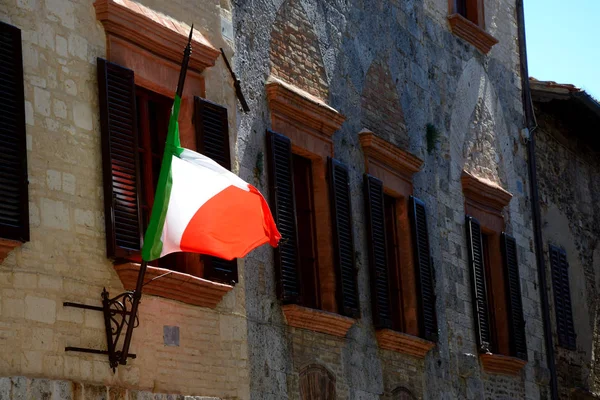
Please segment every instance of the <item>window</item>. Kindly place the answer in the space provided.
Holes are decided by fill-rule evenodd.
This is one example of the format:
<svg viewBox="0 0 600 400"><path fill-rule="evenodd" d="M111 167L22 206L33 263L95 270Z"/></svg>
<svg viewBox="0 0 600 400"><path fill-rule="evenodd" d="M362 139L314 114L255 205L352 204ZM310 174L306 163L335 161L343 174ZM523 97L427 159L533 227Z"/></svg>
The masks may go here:
<svg viewBox="0 0 600 400"><path fill-rule="evenodd" d="M569 265L565 250L553 245L549 245L549 252L552 275L554 298L554 306L556 314L556 321L558 340L559 346L572 350L576 350L576 338L573 321L569 279Z"/></svg>
<svg viewBox="0 0 600 400"><path fill-rule="evenodd" d="M359 315L359 309L352 220L349 171L345 165L331 157L333 153L332 135L341 125L343 117L321 101L291 86L271 77L266 86L273 130L267 132L267 166L269 175L271 206L275 220L282 236L279 246L274 251L277 290L288 325L343 337Z"/></svg>
<svg viewBox="0 0 600 400"><path fill-rule="evenodd" d="M307 366L300 371L299 378L300 396L301 400L336 400L336 384L334 375L321 365L313 364Z"/></svg>
<svg viewBox="0 0 600 400"><path fill-rule="evenodd" d="M412 196L412 175L419 170L422 161L367 131L363 131L360 135L368 173L365 177L365 201L367 218L372 307L374 325L378 329L377 336L381 347L423 357L437 339L437 327L433 278L433 270L428 239L425 204ZM403 336L395 334L398 332L408 334Z"/></svg>
<svg viewBox="0 0 600 400"><path fill-rule="evenodd" d="M488 53L494 45L499 41L485 31L486 28L485 23L484 0L449 0L449 14L448 18L452 33L473 45L484 54Z"/></svg>
<svg viewBox="0 0 600 400"><path fill-rule="evenodd" d="M24 98L23 69L21 39L21 31L16 27L0 22L0 75L6 79L0 79L0 263L13 248L29 240L29 230L27 162Z"/></svg>
<svg viewBox="0 0 600 400"><path fill-rule="evenodd" d="M467 242L473 299L473 313L478 345L484 367L487 371L514 374L519 372L527 358L527 353L521 295L519 270L517 260L517 245L515 239L504 232L505 226L502 210L509 202L512 196L499 187L491 185L465 172L462 177L463 192L465 199Z"/></svg>

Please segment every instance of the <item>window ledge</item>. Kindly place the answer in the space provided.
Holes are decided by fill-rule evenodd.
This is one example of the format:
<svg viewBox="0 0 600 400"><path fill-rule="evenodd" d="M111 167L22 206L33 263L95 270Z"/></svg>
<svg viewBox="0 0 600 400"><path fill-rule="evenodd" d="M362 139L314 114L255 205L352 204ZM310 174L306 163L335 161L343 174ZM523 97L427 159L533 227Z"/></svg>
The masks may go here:
<svg viewBox="0 0 600 400"><path fill-rule="evenodd" d="M290 304L282 307L288 325L293 327L311 330L339 337L345 337L349 329L357 320L334 313L303 307L298 305Z"/></svg>
<svg viewBox="0 0 600 400"><path fill-rule="evenodd" d="M20 241L5 239L0 238L0 262L1 264L11 251L17 247L21 246L23 243Z"/></svg>
<svg viewBox="0 0 600 400"><path fill-rule="evenodd" d="M113 35L129 41L138 46L154 53L180 65L181 61L181 53L187 42L190 27L180 22L158 13L132 0L96 0L94 4L97 19L101 21L108 36ZM194 30L192 41L193 50L190 57L189 68L200 72L208 67L214 66L216 61L220 54L219 50L212 46L200 32Z"/></svg>
<svg viewBox="0 0 600 400"><path fill-rule="evenodd" d="M424 358L431 348L432 349L436 344L421 338L387 329L377 330L376 335L379 345L383 349L390 350L420 358Z"/></svg>
<svg viewBox="0 0 600 400"><path fill-rule="evenodd" d="M493 46L499 41L480 27L459 14L453 14L448 16L449 21L452 33L470 43L483 53L486 54L490 51Z"/></svg>
<svg viewBox="0 0 600 400"><path fill-rule="evenodd" d="M187 274L166 269L148 266L146 274L146 283L154 278L165 275L144 286L144 293L179 301L184 303L211 308L215 308L219 303L225 294L232 290L233 286L210 281ZM139 263L127 263L114 266L126 290L132 290L135 288L140 267Z"/></svg>
<svg viewBox="0 0 600 400"><path fill-rule="evenodd" d="M509 204L513 195L496 184L486 179L477 177L465 171L463 171L461 178L463 192L466 197L475 201L493 208L494 209L500 211Z"/></svg>
<svg viewBox="0 0 600 400"><path fill-rule="evenodd" d="M364 152L365 160L368 164L369 159L379 161L393 170L409 178L421 169L423 164L423 160L378 137L372 132L364 128L359 134L359 140Z"/></svg>
<svg viewBox="0 0 600 400"><path fill-rule="evenodd" d="M527 362L519 358L495 354L491 354L481 354L480 358L483 368L487 373L511 375L518 375L523 368L527 363Z"/></svg>

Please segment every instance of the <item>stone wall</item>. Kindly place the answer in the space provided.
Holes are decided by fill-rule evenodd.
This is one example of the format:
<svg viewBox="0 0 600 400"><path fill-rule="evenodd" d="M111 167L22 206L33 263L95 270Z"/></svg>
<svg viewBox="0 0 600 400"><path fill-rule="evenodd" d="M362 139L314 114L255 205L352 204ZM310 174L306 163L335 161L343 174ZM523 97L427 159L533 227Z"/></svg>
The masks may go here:
<svg viewBox="0 0 600 400"><path fill-rule="evenodd" d="M591 148L578 138L580 132L575 127L575 121L563 118L553 113L542 103L536 103L536 115L539 126L536 138L536 155L538 171L544 245L551 309L551 317L554 338L559 389L562 397L567 397L572 389L581 388L596 393L600 391L598 368L595 361L599 342L598 334L597 301L600 285L600 215L598 207L600 200L600 163ZM577 346L575 350L569 350L559 347L556 331L556 317L553 304L551 269L548 252L549 243L566 250L569 267L570 291ZM597 129L590 125L589 130Z"/></svg>
<svg viewBox="0 0 600 400"><path fill-rule="evenodd" d="M220 398L247 399L249 395L245 318L244 269L240 267L240 282L221 302L216 309L197 307L153 296L144 296L140 308L140 326L134 330L131 352L138 356L112 373L106 356L64 351L66 346L107 349L102 312L63 307L65 301L100 305L102 288L115 295L125 290L106 254L96 58L107 56L105 31L97 19L92 1L48 0L8 0L0 2L0 19L21 29L23 49L31 235L31 241L12 251L0 266L0 377L23 376L85 383L86 387L100 387L106 399L106 386L151 392L214 396ZM230 3L226 0L221 1L222 9L213 1L188 2L142 0L146 6L175 20L191 23L217 48L222 47L231 55L233 45L221 36L221 28L227 28ZM232 138L236 136L236 98L224 63L220 57L215 66L204 71L207 99L228 106ZM163 326L179 326L179 346L166 346L163 336ZM38 385L27 379L31 391ZM28 398L49 398L32 394ZM63 398L82 398L72 394ZM138 396L129 398L160 398ZM0 398L5 398L5 386Z"/></svg>
<svg viewBox="0 0 600 400"><path fill-rule="evenodd" d="M267 167L259 163L265 153L265 129L270 127L264 84L268 76L275 72L270 29L290 4L301 7L318 39L318 52L323 59L329 92L325 102L347 117L343 127L334 134L335 157L350 166L354 235L362 316L343 339L335 339L323 334L287 327L276 295L272 250L263 248L246 257L246 297L250 359L251 394L253 399L298 399L298 371L308 364L320 363L335 375L339 399L395 398L392 392L399 387L408 388L416 398L480 398L489 397L534 398L547 396L547 377L529 201L525 146L519 141L519 131L523 127L515 3L509 0L487 1L485 8L488 31L500 41L486 57L450 32L447 20L448 4L447 0L405 1L328 1L304 0L240 1L233 9L237 53L236 68L252 110L241 118L237 146L241 178L252 179L265 193L268 188ZM432 254L434 259L440 341L424 360L379 349L372 324L362 185L364 158L357 136L365 127L424 160L424 166L414 179L414 194L426 202ZM464 202L460 181L461 170L470 168L514 194L505 215L507 230L517 239L529 360L521 375L514 377L487 374L481 369L476 354L464 221ZM375 115L364 99L364 93L379 93L397 122L403 114L406 134ZM426 124L433 124L441 135L431 154L426 151ZM373 65L382 65L383 72L373 79ZM281 64L295 55L285 53Z"/></svg>

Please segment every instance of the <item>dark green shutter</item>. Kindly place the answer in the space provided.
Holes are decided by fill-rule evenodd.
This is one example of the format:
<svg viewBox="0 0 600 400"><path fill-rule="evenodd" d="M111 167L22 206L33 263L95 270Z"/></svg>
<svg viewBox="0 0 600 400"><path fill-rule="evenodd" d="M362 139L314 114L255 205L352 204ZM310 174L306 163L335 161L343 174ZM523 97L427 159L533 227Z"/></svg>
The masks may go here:
<svg viewBox="0 0 600 400"><path fill-rule="evenodd" d="M16 27L0 22L0 237L25 242L29 240L28 186L27 167L26 133L24 103L23 67L21 41L21 31Z"/></svg>
<svg viewBox="0 0 600 400"><path fill-rule="evenodd" d="M300 295L300 280L298 272L298 240L292 167L291 141L286 136L267 130L269 170L270 180L271 207L276 224L282 236L279 245L274 252L278 295L283 302L290 303L297 303Z"/></svg>
<svg viewBox="0 0 600 400"><path fill-rule="evenodd" d="M491 352L491 335L488 306L487 305L487 295L483 248L480 223L474 218L467 215L466 221L469 261L472 287L473 307L476 334L479 351L484 353Z"/></svg>
<svg viewBox="0 0 600 400"><path fill-rule="evenodd" d="M195 125L197 150L201 153L210 158L226 169L231 170L231 163L229 141L227 108L195 96ZM228 284L234 284L238 282L238 268L237 259L231 260L226 260L210 256L203 256L204 270L203 274L204 278L212 281L216 281Z"/></svg>
<svg viewBox="0 0 600 400"><path fill-rule="evenodd" d="M519 269L518 265L516 241L513 237L503 232L502 237L505 279L508 303L508 314L510 334L510 339L511 355L515 356L527 361L527 350L525 328L525 323L523 315Z"/></svg>
<svg viewBox="0 0 600 400"><path fill-rule="evenodd" d="M428 340L437 341L438 335L438 331L436 313L436 301L434 285L434 273L429 244L427 221L425 203L410 195L410 212L414 251L415 263L415 268L417 276L417 294L420 313L419 324L421 336Z"/></svg>
<svg viewBox="0 0 600 400"><path fill-rule="evenodd" d="M369 252L371 290L373 317L373 321L376 328L392 328L392 318L390 288L390 274L388 269L387 254L386 250L387 246L386 240L383 183L375 177L366 174L364 177L364 191L367 221L367 237Z"/></svg>
<svg viewBox="0 0 600 400"><path fill-rule="evenodd" d="M565 250L555 246L549 245L550 260L552 272L552 276L555 308L558 339L560 346L572 350L576 349L576 337L574 329L573 321L569 279L569 266Z"/></svg>
<svg viewBox="0 0 600 400"><path fill-rule="evenodd" d="M357 318L360 316L357 283L357 271L355 267L355 259L353 239L351 203L349 179L349 173L346 166L333 158L329 158L329 180L333 223L334 259L336 268L338 305L341 315Z"/></svg>
<svg viewBox="0 0 600 400"><path fill-rule="evenodd" d="M142 234L141 214L139 205L140 181L138 150L136 103L134 72L98 57L97 62L97 70L99 89L100 117L102 137L102 154L104 186L105 220L108 258L127 259L139 254Z"/></svg>

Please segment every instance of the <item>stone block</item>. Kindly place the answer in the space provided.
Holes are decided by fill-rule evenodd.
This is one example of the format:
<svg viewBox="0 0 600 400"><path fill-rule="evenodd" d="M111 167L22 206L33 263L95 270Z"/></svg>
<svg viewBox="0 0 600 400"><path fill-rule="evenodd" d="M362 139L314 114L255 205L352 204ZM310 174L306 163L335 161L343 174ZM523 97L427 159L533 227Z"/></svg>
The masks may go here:
<svg viewBox="0 0 600 400"><path fill-rule="evenodd" d="M25 308L25 304L22 299L18 299L2 297L2 314L3 318L12 318L19 319L24 318Z"/></svg>
<svg viewBox="0 0 600 400"><path fill-rule="evenodd" d="M56 51L59 56L63 57L67 57L68 55L68 46L67 39L62 36L58 35L57 35L55 40L56 44Z"/></svg>
<svg viewBox="0 0 600 400"><path fill-rule="evenodd" d="M48 91L38 87L34 87L34 99L35 111L40 114L44 116L50 116L50 101L51 97Z"/></svg>
<svg viewBox="0 0 600 400"><path fill-rule="evenodd" d="M70 215L68 207L63 202L54 200L47 198L41 198L41 218L42 226L55 229L64 230L69 230L71 225L70 222Z"/></svg>
<svg viewBox="0 0 600 400"><path fill-rule="evenodd" d="M73 117L75 125L78 127L88 131L92 130L93 126L93 121L95 117L89 104L79 102L74 104L73 109Z"/></svg>
<svg viewBox="0 0 600 400"><path fill-rule="evenodd" d="M27 396L28 382L27 378L22 376L17 377L11 377L12 387L12 400L28 400Z"/></svg>
<svg viewBox="0 0 600 400"><path fill-rule="evenodd" d="M27 295L25 299L25 318L31 320L49 324L53 324L56 319L56 302L50 299Z"/></svg>
<svg viewBox="0 0 600 400"><path fill-rule="evenodd" d="M59 118L64 119L67 117L67 107L66 105L63 101L55 99L53 101L53 111L55 116Z"/></svg>
<svg viewBox="0 0 600 400"><path fill-rule="evenodd" d="M73 195L75 194L76 186L76 179L75 175L65 172L62 175L62 190L66 193Z"/></svg>

